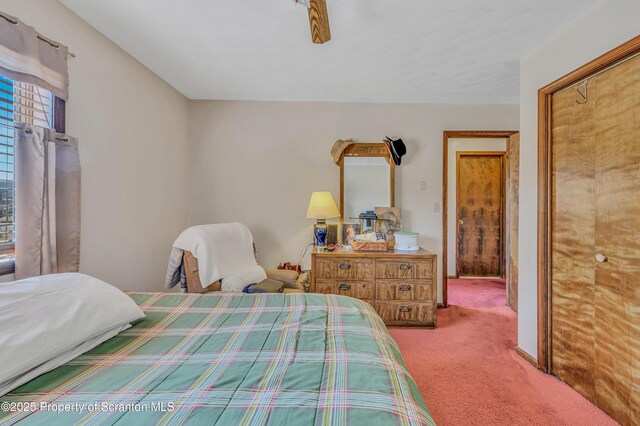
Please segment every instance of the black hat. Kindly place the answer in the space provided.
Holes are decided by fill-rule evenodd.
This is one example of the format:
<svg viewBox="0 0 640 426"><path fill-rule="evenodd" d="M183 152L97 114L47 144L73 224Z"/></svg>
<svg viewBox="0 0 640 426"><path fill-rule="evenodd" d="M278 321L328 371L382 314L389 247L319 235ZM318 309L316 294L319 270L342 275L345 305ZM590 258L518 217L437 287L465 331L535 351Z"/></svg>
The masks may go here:
<svg viewBox="0 0 640 426"><path fill-rule="evenodd" d="M398 167L401 163L401 157L406 154L406 148L405 144L402 139L393 140L388 137L386 137L384 141L393 159L394 162Z"/></svg>

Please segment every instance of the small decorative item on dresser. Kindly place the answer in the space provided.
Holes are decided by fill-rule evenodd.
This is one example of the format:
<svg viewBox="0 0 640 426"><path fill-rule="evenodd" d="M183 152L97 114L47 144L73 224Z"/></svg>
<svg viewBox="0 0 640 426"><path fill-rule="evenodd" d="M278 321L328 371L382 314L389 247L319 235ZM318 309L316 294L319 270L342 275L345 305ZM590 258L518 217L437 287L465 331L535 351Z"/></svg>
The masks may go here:
<svg viewBox="0 0 640 426"><path fill-rule="evenodd" d="M369 210L371 211L367 211L360 213L358 219L360 219L361 226L363 232L368 232L374 230L373 227L374 221L378 218L373 210Z"/></svg>
<svg viewBox="0 0 640 426"><path fill-rule="evenodd" d="M314 229L315 243L317 247L322 248L326 247L327 241L328 227L326 223L326 219L336 218L340 217L340 213L330 191L325 191L323 192L313 192L311 198L306 216L309 219L318 219Z"/></svg>
<svg viewBox="0 0 640 426"><path fill-rule="evenodd" d="M357 224L346 223L342 225L342 244L349 245L356 237L356 235L360 233L360 226L361 225Z"/></svg>
<svg viewBox="0 0 640 426"><path fill-rule="evenodd" d="M332 245L338 244L338 224L327 224L328 230L327 228L327 233L326 244L329 245L334 244Z"/></svg>
<svg viewBox="0 0 640 426"><path fill-rule="evenodd" d="M389 243L389 248L393 248L395 244L394 234L402 229L401 216L401 209L397 207L376 207L374 210L378 220L376 222L376 231L384 234L386 239Z"/></svg>

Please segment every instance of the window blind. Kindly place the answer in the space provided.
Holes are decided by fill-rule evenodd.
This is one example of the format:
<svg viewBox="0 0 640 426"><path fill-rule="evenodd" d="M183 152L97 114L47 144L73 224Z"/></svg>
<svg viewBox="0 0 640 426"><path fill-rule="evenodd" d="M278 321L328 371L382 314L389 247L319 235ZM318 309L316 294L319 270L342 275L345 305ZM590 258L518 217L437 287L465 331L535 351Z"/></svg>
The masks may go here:
<svg viewBox="0 0 640 426"><path fill-rule="evenodd" d="M53 95L47 90L32 84L16 82L0 77L0 254L6 254L7 250L12 250L15 238L14 213L15 206L14 199L14 125L19 122L53 129Z"/></svg>

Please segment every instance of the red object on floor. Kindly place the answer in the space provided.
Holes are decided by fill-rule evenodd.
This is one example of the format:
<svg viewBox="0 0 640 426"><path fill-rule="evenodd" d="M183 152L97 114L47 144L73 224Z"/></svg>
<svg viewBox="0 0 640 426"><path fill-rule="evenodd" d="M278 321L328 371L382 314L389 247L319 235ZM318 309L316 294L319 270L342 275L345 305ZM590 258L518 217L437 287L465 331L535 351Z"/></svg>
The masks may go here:
<svg viewBox="0 0 640 426"><path fill-rule="evenodd" d="M542 373L515 354L517 323L516 313L506 306L505 284L503 280L453 280L449 279L449 309L439 309L437 314L438 328L434 330L391 328L391 333L399 346L408 368L418 385L429 409L438 425L617 425L611 418L568 386L551 376Z"/></svg>

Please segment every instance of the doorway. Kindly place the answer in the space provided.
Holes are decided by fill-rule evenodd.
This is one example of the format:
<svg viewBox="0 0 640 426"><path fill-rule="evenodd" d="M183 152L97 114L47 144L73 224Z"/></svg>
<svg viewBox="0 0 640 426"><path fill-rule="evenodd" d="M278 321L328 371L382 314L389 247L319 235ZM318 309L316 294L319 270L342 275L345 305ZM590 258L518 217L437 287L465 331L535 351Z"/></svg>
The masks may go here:
<svg viewBox="0 0 640 426"><path fill-rule="evenodd" d="M517 168L512 172L508 152L519 142L512 136L517 135L517 131L445 131L443 141L443 245L442 258L443 306L447 307L449 303L449 279L455 279L456 288L475 288L470 284L478 284L478 280L487 280L481 286L492 285L499 289L503 305L511 305L509 296L517 295L517 278L510 273L511 282L506 283L507 271L513 270L511 263L513 247L510 242L517 244L517 239L511 236L512 223L518 223L510 218L511 213L510 204L517 203L517 197L511 196L511 182L517 174Z"/></svg>

